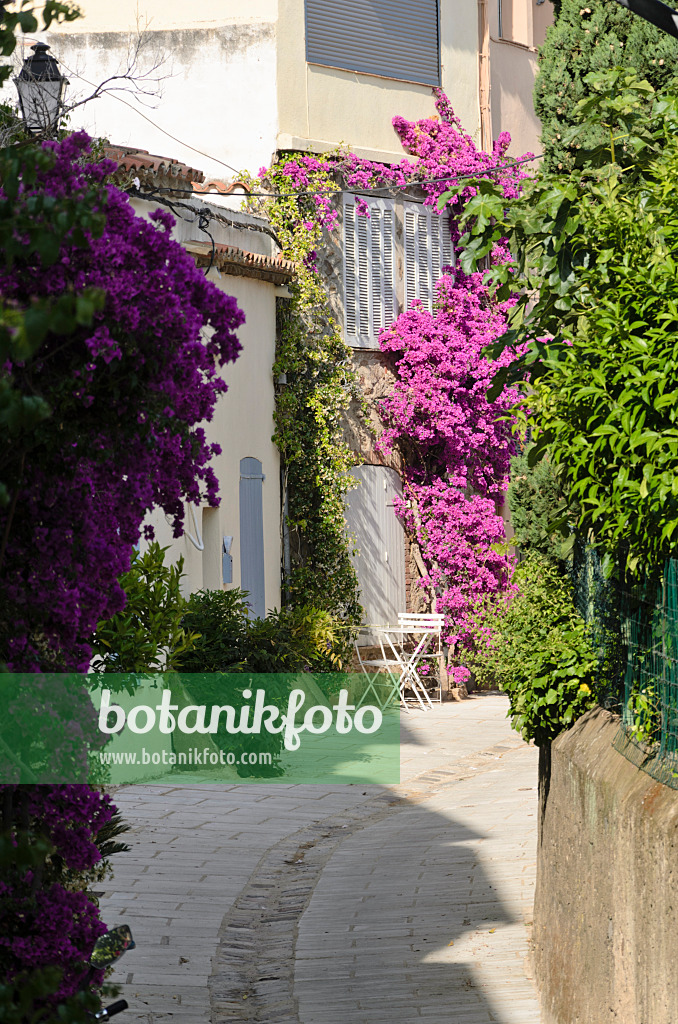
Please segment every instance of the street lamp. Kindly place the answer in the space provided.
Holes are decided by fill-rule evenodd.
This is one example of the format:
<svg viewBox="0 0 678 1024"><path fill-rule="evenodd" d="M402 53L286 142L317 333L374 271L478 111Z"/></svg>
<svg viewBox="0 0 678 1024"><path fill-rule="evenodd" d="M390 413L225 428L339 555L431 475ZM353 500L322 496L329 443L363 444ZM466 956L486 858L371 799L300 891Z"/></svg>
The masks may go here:
<svg viewBox="0 0 678 1024"><path fill-rule="evenodd" d="M68 81L60 72L57 60L48 52L50 48L47 44L39 42L32 46L33 55L25 60L19 74L14 80L18 92L22 115L27 129L31 134L52 134L57 125L62 107Z"/></svg>

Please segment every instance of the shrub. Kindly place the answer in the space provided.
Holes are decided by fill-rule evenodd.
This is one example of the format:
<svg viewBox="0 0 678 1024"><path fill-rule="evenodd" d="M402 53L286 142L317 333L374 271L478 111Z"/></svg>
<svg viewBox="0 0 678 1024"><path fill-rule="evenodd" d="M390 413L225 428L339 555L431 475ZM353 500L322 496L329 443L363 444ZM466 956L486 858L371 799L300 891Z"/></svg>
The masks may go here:
<svg viewBox="0 0 678 1024"><path fill-rule="evenodd" d="M553 525L564 505L564 498L557 471L548 459L544 459L535 466L529 464L529 446L524 451L514 456L511 462L510 481L507 494L507 500L511 515L511 521L514 531L513 542L522 555L538 554L555 564L563 557L562 537L555 533Z"/></svg>
<svg viewBox="0 0 678 1024"><path fill-rule="evenodd" d="M481 682L492 681L509 694L512 726L528 741L533 739L538 746L548 743L596 703L600 672L599 658L586 626L574 607L569 586L551 562L542 555L532 555L516 569L513 579L514 594L485 607L476 614L476 648L466 654L466 664Z"/></svg>
<svg viewBox="0 0 678 1024"><path fill-rule="evenodd" d="M542 125L541 141L545 152L545 165L550 170L570 168L575 159L576 143L568 139L568 131L575 124L577 101L591 95L591 89L585 80L589 72L603 71L621 65L628 69L633 68L657 89L666 89L674 78L678 52L678 41L636 15L607 0L589 0L585 6L578 0L561 0L556 6L556 21L549 30L539 56L539 68L534 95L535 109ZM592 127L577 142L586 147L601 141L600 129Z"/></svg>
<svg viewBox="0 0 678 1024"><path fill-rule="evenodd" d="M119 578L119 584L124 592L126 600L124 608L110 619L99 623L92 644L94 653L93 670L100 672L154 672L179 668L181 655L191 648L196 638L185 631L181 623L187 603L179 591L183 570L183 557L175 565L165 566L165 549L153 541L144 552L134 551L130 570Z"/></svg>
<svg viewBox="0 0 678 1024"><path fill-rule="evenodd" d="M59 1007L59 1020L86 1020L85 1008L96 1009L96 996L93 1001L78 992L87 973L86 963L97 937L107 930L86 888L91 881L102 877L102 859L127 848L111 840L125 830L110 797L83 785L30 786L3 786L0 844L0 917L4 923L0 940L0 1017L10 1020L9 1007L15 1012L16 1020L53 1020ZM101 983L101 974L96 974L92 984Z"/></svg>
<svg viewBox="0 0 678 1024"><path fill-rule="evenodd" d="M348 656L349 633L344 624L325 611L307 606L272 611L265 619L250 619L244 591L235 589L230 591L201 591L190 596L182 622L184 631L194 637L191 648L182 656L182 669L187 672L224 672L289 673L300 671L330 672L339 670Z"/></svg>

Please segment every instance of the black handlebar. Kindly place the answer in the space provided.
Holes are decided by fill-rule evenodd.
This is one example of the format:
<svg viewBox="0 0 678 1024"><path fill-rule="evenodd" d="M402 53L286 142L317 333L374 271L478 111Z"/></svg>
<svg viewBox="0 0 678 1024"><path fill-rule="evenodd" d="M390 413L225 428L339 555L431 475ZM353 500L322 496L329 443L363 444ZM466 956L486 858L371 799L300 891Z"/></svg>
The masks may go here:
<svg viewBox="0 0 678 1024"><path fill-rule="evenodd" d="M98 1012L95 1016L95 1019L100 1020L106 1020L123 1011L129 1008L127 1001L123 999L116 1002Z"/></svg>

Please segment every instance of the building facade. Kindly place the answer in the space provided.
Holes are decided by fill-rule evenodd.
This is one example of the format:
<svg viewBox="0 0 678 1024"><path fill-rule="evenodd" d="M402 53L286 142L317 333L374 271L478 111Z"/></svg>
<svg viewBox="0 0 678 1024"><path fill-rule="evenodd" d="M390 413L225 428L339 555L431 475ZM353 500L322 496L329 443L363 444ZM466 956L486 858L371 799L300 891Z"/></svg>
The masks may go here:
<svg viewBox="0 0 678 1024"><path fill-rule="evenodd" d="M537 51L552 16L550 0L247 0L204 0L193 8L176 0L82 1L84 18L44 35L70 78L72 89L84 96L105 79L123 87L75 110L70 123L121 145L174 154L177 161L199 164L209 179L235 179L242 168L254 173L283 151L327 153L341 145L373 162L398 163L404 155L391 121L395 114L412 121L435 115L433 88L442 88L465 129L486 152L502 130L511 132L513 156L539 151L539 126L531 104ZM184 554L189 590L239 585L251 591L254 611L262 615L280 601L281 521L278 455L273 444L275 303L286 276L271 272L277 250L270 236L253 230L225 199L209 197L227 220L218 225L219 246L255 253L268 263L257 273L220 252L210 273L220 275L247 314L241 358L227 373L230 390L209 429L225 450L216 468L223 496L221 509L189 510L185 538L172 544L172 554ZM343 196L336 231L328 241L324 268L332 304L372 407L389 386L389 369L377 345L380 331L416 300L432 310L435 281L453 260L446 223L415 199L368 199L370 218L356 216L355 197ZM371 425L356 415L347 419L346 435L360 462L354 473L359 486L348 494L346 518L359 550L356 562L368 622L391 621L406 607L422 611L423 594L412 585L424 570L395 516L393 501L400 489L398 459L386 459L376 450ZM183 236L187 229L180 225L181 242L205 261L205 242ZM125 88L158 93L144 106ZM135 86L125 82L126 69L139 77ZM161 540L168 540L163 522L155 523ZM191 190L208 187L197 174Z"/></svg>
<svg viewBox="0 0 678 1024"><path fill-rule="evenodd" d="M220 507L186 505L184 536L174 539L171 527L160 510L148 516L157 540L168 549L168 562L184 558L184 592L239 587L247 591L252 614L263 617L270 609L281 607L281 496L279 452L271 439L275 397L272 367L276 351L276 300L289 294L286 286L294 277L293 265L279 256L265 221L246 214L221 209L190 194L204 184L202 172L176 161L111 146L106 154L118 163L118 174L138 185L134 192L170 190L176 219L173 236L193 257L215 285L234 297L247 318L237 332L242 348L237 360L221 372L229 391L218 400L212 420L204 425L208 442L218 444L222 451L211 462L220 484ZM134 197L132 203L138 216L147 217L158 205L158 200Z"/></svg>

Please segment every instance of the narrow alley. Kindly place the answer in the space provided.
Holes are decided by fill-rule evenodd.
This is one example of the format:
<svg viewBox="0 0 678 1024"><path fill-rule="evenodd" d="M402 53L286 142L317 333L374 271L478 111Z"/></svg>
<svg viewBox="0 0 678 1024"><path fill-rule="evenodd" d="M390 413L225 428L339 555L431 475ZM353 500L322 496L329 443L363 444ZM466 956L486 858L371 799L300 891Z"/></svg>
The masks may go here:
<svg viewBox="0 0 678 1024"><path fill-rule="evenodd" d="M480 694L469 700L402 715L401 784L389 787L264 784L128 786L115 793L124 818L133 824L130 852L115 857L115 871L101 904L110 923L129 922L138 945L119 964L114 977L130 1005L128 1021L152 1024L174 1020L186 1024L257 1021L281 1024L372 1024L419 1021L459 1024L533 1024L540 1020L537 997L529 975L529 935L534 887L537 826L537 750L523 743L506 720L507 698Z"/></svg>

